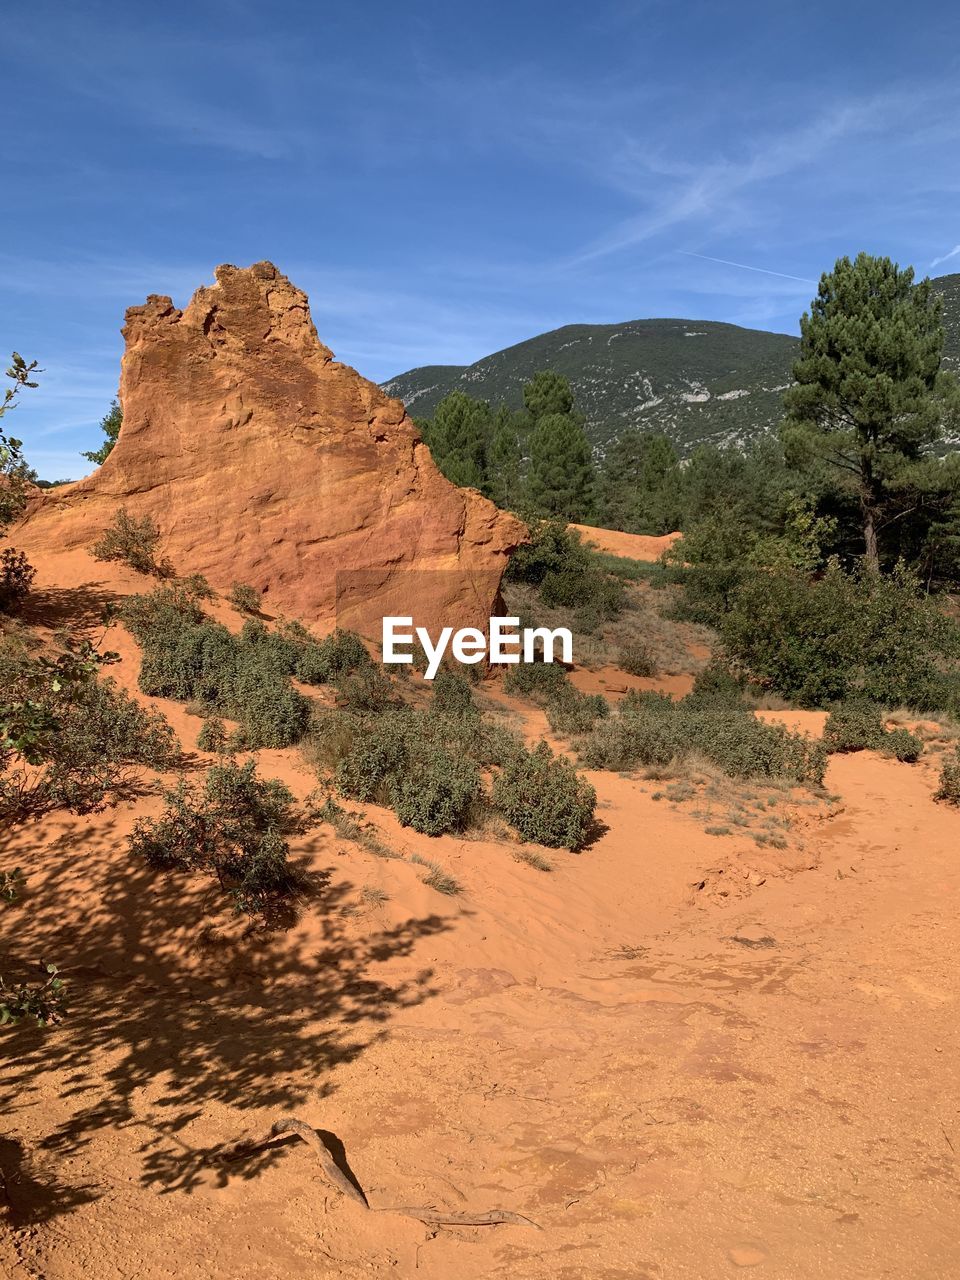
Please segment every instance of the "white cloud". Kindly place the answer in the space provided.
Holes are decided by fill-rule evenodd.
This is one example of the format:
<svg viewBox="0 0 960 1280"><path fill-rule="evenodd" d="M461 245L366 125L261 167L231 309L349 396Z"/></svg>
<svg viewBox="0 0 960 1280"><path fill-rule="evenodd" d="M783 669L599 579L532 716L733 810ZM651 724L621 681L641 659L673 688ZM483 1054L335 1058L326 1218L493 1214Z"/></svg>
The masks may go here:
<svg viewBox="0 0 960 1280"><path fill-rule="evenodd" d="M960 243L952 248L949 252L932 260L930 264L931 269L960 255Z"/></svg>

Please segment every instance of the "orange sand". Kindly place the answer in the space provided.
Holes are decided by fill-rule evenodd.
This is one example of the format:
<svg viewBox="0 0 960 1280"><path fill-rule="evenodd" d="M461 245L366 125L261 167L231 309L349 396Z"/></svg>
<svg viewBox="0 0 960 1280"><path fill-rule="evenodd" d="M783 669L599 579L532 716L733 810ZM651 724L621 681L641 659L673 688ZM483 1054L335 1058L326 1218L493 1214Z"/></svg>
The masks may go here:
<svg viewBox="0 0 960 1280"><path fill-rule="evenodd" d="M575 524L571 527L579 532L586 543L603 552L622 557L642 561L654 562L681 536L678 532L658 537L633 534Z"/></svg>
<svg viewBox="0 0 960 1280"><path fill-rule="evenodd" d="M960 1105L957 981L960 814L933 803L934 762L909 766L863 753L831 758L827 786L840 800L799 820L786 850L759 849L742 836L709 837L693 814L653 798L659 783L594 773L604 833L582 854L548 851L549 874L515 860L511 843L416 836L374 805L365 807L395 851L431 857L465 886L455 899L426 888L414 863L376 858L322 828L297 842L294 855L315 874L316 891L286 928L257 929L231 915L210 883L153 873L128 858L123 841L137 815L159 808L149 797L88 818L62 817L0 836L4 863L24 866L29 892L3 913L4 945L21 957L45 956L68 964L74 989L69 1020L53 1031L0 1032L4 1054L0 1203L0 1274L58 1280L422 1277L426 1280L714 1280L748 1269L769 1280L926 1280L956 1274ZM392 1214L366 1214L330 1190L306 1146L286 1143L220 1171L213 1150L292 1114L335 1135L372 1206L507 1207L543 1227L431 1228ZM72 552L41 563L39 610L66 618L82 602L142 587L142 580ZM261 752L262 769L305 795L315 781L295 752ZM176 705L162 704L189 748L200 722ZM136 682L136 648L120 636L120 679ZM372 907L360 887L384 889L389 901ZM544 728L538 713L525 713L530 731Z"/></svg>

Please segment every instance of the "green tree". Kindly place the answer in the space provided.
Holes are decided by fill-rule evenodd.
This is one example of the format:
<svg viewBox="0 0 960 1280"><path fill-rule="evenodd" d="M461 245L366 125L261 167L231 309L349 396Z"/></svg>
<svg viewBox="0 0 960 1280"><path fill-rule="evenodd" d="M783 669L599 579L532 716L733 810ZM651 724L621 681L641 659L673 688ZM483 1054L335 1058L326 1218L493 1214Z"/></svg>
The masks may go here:
<svg viewBox="0 0 960 1280"><path fill-rule="evenodd" d="M601 505L602 519L605 526L640 534L661 535L679 529L683 510L683 479L678 455L673 445L665 436L629 429L606 451L601 474Z"/></svg>
<svg viewBox="0 0 960 1280"><path fill-rule="evenodd" d="M821 465L857 503L866 565L879 568L881 534L910 508L912 474L932 445L942 438L944 419L958 408L955 381L941 371L943 340L940 303L927 279L915 285L913 269L902 270L890 260L861 253L852 263L847 256L838 260L832 272L822 275L817 296L801 320L801 352L793 371L795 383L784 396L787 418L783 436L789 462Z"/></svg>
<svg viewBox="0 0 960 1280"><path fill-rule="evenodd" d="M572 522L587 522L594 513L595 470L590 445L579 422L571 414L549 413L538 419L532 433L530 444L530 464L527 485L527 498L534 511L542 515L562 517Z"/></svg>
<svg viewBox="0 0 960 1280"><path fill-rule="evenodd" d="M524 415L513 412L502 405L495 415L493 433L487 457L490 496L501 508L513 510L521 503L524 483L522 441L524 424Z"/></svg>
<svg viewBox="0 0 960 1280"><path fill-rule="evenodd" d="M549 414L572 415L574 411L574 397L568 380L565 376L551 370L537 371L529 383L524 387L523 396L525 408L534 422Z"/></svg>
<svg viewBox="0 0 960 1280"><path fill-rule="evenodd" d="M26 501L26 487L33 475L27 467L22 454L22 441L7 435L0 428L0 534L21 514ZM39 372L36 361L27 363L19 353L13 351L11 364L5 374L15 385L6 389L0 407L0 419L16 406L16 400L23 387L34 388L39 384L30 378L32 373Z"/></svg>
<svg viewBox="0 0 960 1280"><path fill-rule="evenodd" d="M419 423L436 465L452 483L462 487L475 487L486 493L488 488L487 454L493 432L493 416L487 403L472 398L462 391L455 390L438 403L433 421Z"/></svg>
<svg viewBox="0 0 960 1280"><path fill-rule="evenodd" d="M108 412L101 420L99 425L106 438L98 449L91 451L83 452L82 456L97 465L102 465L113 449L117 441L122 424L123 414L118 399L113 399Z"/></svg>

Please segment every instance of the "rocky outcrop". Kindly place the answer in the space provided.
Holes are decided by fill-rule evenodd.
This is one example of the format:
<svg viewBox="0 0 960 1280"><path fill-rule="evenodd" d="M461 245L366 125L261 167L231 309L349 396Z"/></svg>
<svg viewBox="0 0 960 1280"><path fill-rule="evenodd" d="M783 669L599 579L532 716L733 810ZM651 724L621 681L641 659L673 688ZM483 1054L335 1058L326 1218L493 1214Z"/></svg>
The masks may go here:
<svg viewBox="0 0 960 1280"><path fill-rule="evenodd" d="M221 265L214 286L201 288L182 312L167 297L153 296L127 312L120 395L124 418L118 442L103 466L88 478L33 501L18 536L25 545L57 549L91 545L123 505L135 517L150 516L161 529L161 551L179 573L203 573L217 590L242 580L263 592L265 610L378 635L384 613L413 614L420 625L483 625L494 608L508 554L526 537L523 525L472 490L457 489L441 475L401 403L342 363L318 340L306 297L269 262L243 269Z"/></svg>

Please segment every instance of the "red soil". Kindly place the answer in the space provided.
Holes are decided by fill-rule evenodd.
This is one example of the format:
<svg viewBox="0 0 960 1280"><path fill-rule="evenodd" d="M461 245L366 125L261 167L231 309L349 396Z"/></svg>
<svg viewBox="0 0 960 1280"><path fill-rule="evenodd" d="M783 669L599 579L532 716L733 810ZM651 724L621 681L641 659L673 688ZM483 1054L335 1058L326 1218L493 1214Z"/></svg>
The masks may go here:
<svg viewBox="0 0 960 1280"><path fill-rule="evenodd" d="M4 945L19 956L55 958L69 967L74 992L68 1021L51 1030L3 1032L3 1135L0 1149L0 1273L63 1280L414 1276L434 1279L711 1280L751 1268L769 1279L930 1280L959 1271L957 1153L960 1142L957 982L960 815L933 802L935 763L911 766L863 753L831 758L827 786L840 800L798 818L787 850L760 850L742 835L708 836L693 814L654 798L658 782L594 773L604 834L582 854L547 851L550 873L514 860L511 842L416 836L374 805L365 808L396 852L431 857L465 886L451 899L425 886L416 863L379 859L322 828L297 842L294 856L316 876L317 893L287 927L259 931L231 914L208 882L152 873L129 859L123 841L136 817L159 808L147 797L88 818L61 817L0 835L4 865L22 865L29 881L23 901L3 909ZM432 1204L458 1210L503 1207L530 1216L542 1227L430 1228L395 1214L368 1214L330 1190L306 1146L288 1143L220 1170L213 1151L288 1114L334 1134L373 1207ZM49 621L142 586L142 579L71 552L41 559L37 610ZM304 795L316 781L295 752L261 752L261 769ZM162 706L190 749L200 722L172 703ZM139 659L121 634L118 678L133 688ZM390 895L380 907L360 893L363 885ZM612 676L576 674L582 688ZM536 733L543 719L516 706Z"/></svg>

